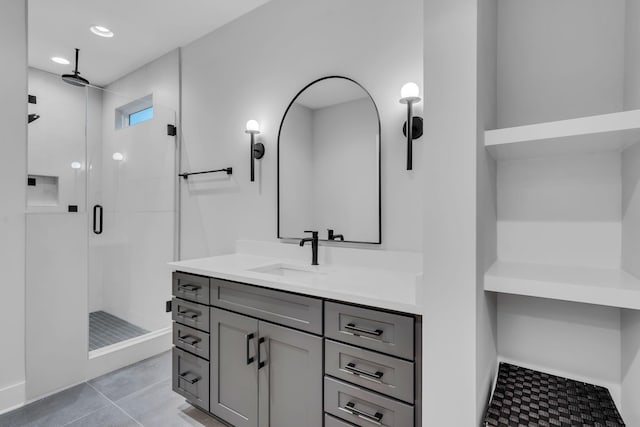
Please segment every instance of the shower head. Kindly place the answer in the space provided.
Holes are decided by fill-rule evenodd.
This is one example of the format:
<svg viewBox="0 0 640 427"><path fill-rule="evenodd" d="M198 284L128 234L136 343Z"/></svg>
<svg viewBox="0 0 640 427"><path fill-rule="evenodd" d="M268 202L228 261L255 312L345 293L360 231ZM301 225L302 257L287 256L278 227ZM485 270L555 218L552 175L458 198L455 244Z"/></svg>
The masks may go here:
<svg viewBox="0 0 640 427"><path fill-rule="evenodd" d="M61 76L63 81L69 84L79 87L84 87L90 84L88 80L80 76L80 72L78 70L78 66L79 50L80 49L76 48L75 67L73 74L65 74Z"/></svg>

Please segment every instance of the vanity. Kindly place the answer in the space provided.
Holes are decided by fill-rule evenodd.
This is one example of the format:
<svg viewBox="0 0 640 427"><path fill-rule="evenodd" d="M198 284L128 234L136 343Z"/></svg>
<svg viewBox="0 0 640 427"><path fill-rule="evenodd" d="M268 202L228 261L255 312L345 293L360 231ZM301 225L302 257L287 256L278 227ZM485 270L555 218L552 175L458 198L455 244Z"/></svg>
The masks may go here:
<svg viewBox="0 0 640 427"><path fill-rule="evenodd" d="M235 427L335 427L371 426L408 427L421 425L422 323L419 289L422 267L422 254L381 251L376 248L382 241L381 211L380 124L378 110L370 94L358 83L348 77L328 76L310 83L295 96L285 111L278 136L278 214L277 237L283 243L239 243L234 254L171 263L173 270L173 390L185 397L188 402ZM260 125L252 120L247 123L253 164L264 155L264 145L256 140Z"/></svg>
<svg viewBox="0 0 640 427"><path fill-rule="evenodd" d="M193 405L236 427L289 427L310 426L343 427L380 425L394 427L421 426L421 399L422 319L416 291L419 276L414 273L333 265L310 266L301 260L290 260L238 253L229 255L173 263L173 389Z"/></svg>

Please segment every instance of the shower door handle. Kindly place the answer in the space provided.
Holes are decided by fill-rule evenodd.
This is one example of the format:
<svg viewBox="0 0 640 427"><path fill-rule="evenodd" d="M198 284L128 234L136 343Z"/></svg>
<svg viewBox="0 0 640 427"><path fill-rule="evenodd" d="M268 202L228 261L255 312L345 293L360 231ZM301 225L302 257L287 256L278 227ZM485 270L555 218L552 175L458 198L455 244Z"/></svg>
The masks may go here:
<svg viewBox="0 0 640 427"><path fill-rule="evenodd" d="M93 206L93 232L96 234L102 234L103 228L103 208L101 205L97 204ZM99 219L98 221L98 217L99 215Z"/></svg>

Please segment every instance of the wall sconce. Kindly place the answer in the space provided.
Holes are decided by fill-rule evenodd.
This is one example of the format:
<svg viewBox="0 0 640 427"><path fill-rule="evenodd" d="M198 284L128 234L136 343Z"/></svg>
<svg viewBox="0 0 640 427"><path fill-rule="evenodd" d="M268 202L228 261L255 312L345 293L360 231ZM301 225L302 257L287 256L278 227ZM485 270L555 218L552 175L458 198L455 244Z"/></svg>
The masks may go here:
<svg viewBox="0 0 640 427"><path fill-rule="evenodd" d="M407 170L412 170L412 141L419 138L423 135L423 119L420 117L413 117L413 104L420 102L419 89L418 85L410 81L401 87L401 98L399 102L407 105L407 120L403 126L403 133L407 138ZM409 122L412 126L407 126Z"/></svg>
<svg viewBox="0 0 640 427"><path fill-rule="evenodd" d="M252 183L255 179L255 159L260 159L264 156L265 150L264 145L259 142L255 143L255 135L260 133L260 129L259 124L256 120L249 120L246 124L246 128L245 133L250 134L251 148L251 177L250 179Z"/></svg>

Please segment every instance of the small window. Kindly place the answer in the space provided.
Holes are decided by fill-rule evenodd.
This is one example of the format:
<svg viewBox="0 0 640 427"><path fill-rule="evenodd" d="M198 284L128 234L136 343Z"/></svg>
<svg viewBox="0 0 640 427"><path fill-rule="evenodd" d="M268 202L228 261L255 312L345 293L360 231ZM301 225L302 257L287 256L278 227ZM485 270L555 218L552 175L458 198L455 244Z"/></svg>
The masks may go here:
<svg viewBox="0 0 640 427"><path fill-rule="evenodd" d="M153 118L153 98L151 94L119 107L115 109L115 129L121 129L135 125Z"/></svg>
<svg viewBox="0 0 640 427"><path fill-rule="evenodd" d="M134 113L133 113L129 115L129 126L132 126L141 122L152 119L153 117L153 107L150 107Z"/></svg>

